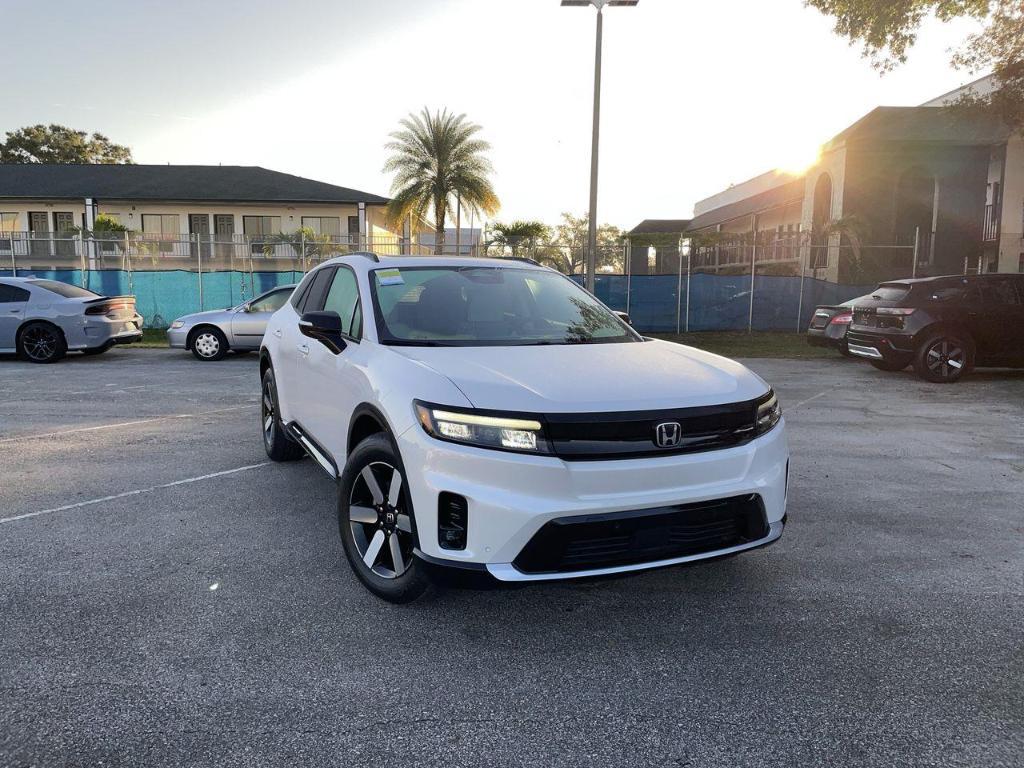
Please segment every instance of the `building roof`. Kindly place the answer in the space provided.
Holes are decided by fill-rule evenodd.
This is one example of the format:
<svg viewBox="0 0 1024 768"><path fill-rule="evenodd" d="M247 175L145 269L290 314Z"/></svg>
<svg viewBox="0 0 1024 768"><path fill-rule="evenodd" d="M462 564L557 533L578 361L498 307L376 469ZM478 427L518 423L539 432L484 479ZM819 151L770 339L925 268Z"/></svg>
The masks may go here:
<svg viewBox="0 0 1024 768"><path fill-rule="evenodd" d="M992 115L975 110L944 109L932 106L923 107L877 107L837 135L825 145L825 149L834 149L853 141L922 141L972 145L1004 142L1011 131Z"/></svg>
<svg viewBox="0 0 1024 768"><path fill-rule="evenodd" d="M677 219L668 220L664 219L645 219L626 234L632 235L637 234L676 234L684 232L689 224L691 220Z"/></svg>
<svg viewBox="0 0 1024 768"><path fill-rule="evenodd" d="M389 201L385 197L254 166L146 165L95 164L91 165L2 164L0 168L0 198L158 200L241 202L384 204Z"/></svg>
<svg viewBox="0 0 1024 768"><path fill-rule="evenodd" d="M697 216L690 221L688 231L695 231L741 217L759 213L803 200L805 180L801 177L761 193L712 210Z"/></svg>

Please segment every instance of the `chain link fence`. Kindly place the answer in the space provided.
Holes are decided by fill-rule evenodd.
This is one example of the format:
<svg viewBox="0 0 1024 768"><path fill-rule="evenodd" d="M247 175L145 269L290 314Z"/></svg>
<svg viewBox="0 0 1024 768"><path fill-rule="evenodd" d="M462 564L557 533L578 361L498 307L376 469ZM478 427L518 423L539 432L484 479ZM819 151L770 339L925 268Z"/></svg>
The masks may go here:
<svg viewBox="0 0 1024 768"><path fill-rule="evenodd" d="M628 243L602 245L597 256L596 295L611 308L629 313L637 330L655 332L784 330L804 331L817 305L838 303L866 294L880 281L933 274L930 244L920 238L915 244L882 246L829 242L817 244L794 238L765 242L740 240L699 246L688 240L666 247L636 249ZM277 286L296 282L310 269L329 258L365 249L383 255L428 255L433 249L399 237L357 238L306 235L301 232L256 238L249 236L199 236L172 238L134 233L50 233L0 232L0 275L45 277L79 285L106 295L134 294L147 327L164 328L176 317L198 311L235 306ZM560 270L583 283L584 248L577 244L550 243L514 249L474 248L463 253L531 259ZM995 271L989 256L964 259L963 273ZM1021 244L1020 270L1024 272L1024 240Z"/></svg>

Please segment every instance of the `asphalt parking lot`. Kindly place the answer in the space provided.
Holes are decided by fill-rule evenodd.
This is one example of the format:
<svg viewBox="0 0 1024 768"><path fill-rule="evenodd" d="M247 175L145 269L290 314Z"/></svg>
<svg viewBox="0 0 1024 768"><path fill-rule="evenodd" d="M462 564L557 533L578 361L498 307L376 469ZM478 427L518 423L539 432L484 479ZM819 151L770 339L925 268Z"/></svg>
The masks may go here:
<svg viewBox="0 0 1024 768"><path fill-rule="evenodd" d="M1024 372L982 372L955 386L932 385L846 360L753 360L748 364L776 386L785 408L793 457L788 530L778 545L730 560L612 580L496 590L447 589L405 608L382 603L361 588L345 563L337 533L332 484L312 462L268 465L259 438L257 361L253 354L207 365L174 351L116 349L98 358L72 357L53 367L0 361L0 766L436 765L441 766L1021 766L1024 755Z"/></svg>

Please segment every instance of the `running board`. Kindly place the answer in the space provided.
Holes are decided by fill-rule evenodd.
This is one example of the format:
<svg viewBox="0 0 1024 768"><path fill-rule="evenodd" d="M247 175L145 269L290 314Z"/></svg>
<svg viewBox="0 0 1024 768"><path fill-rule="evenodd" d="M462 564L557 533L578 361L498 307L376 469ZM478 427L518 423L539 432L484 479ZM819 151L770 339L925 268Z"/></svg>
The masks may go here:
<svg viewBox="0 0 1024 768"><path fill-rule="evenodd" d="M294 422L290 422L286 427L291 436L300 444L311 458L333 479L337 479L338 475L337 469L325 450L320 447L313 439L306 434L298 424Z"/></svg>

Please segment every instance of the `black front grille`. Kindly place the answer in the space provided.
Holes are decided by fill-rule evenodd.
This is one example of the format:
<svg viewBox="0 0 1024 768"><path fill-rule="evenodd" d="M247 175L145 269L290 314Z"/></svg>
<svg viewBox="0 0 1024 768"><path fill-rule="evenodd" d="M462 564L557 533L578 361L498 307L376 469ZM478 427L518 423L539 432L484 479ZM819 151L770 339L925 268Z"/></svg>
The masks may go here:
<svg viewBox="0 0 1024 768"><path fill-rule="evenodd" d="M761 496L752 494L698 503L632 511L558 518L548 522L533 536L514 561L516 568L525 573L561 573L636 564L716 551L763 538L769 533Z"/></svg>
<svg viewBox="0 0 1024 768"><path fill-rule="evenodd" d="M661 410L588 414L584 413L545 414L543 418L547 435L555 454L566 460L590 460L624 458L715 450L741 445L755 437L755 424L758 399L720 405ZM670 447L659 446L656 441L656 428L661 423L678 424L678 441Z"/></svg>

